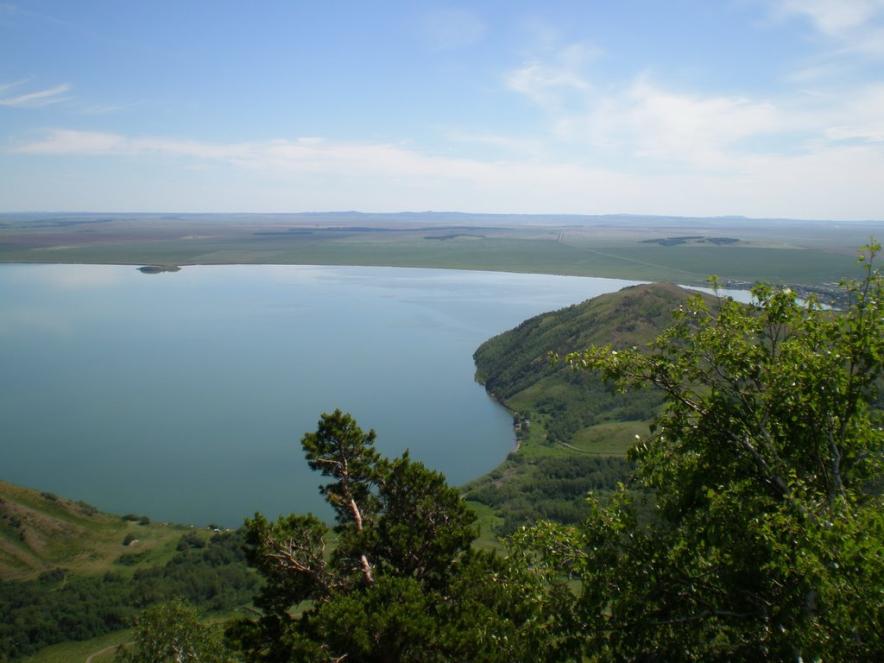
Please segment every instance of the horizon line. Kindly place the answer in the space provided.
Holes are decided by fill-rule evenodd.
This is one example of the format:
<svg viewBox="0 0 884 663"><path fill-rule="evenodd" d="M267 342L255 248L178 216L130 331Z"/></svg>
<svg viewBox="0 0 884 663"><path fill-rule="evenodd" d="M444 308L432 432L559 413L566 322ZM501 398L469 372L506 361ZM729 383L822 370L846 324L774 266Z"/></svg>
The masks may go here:
<svg viewBox="0 0 884 663"><path fill-rule="evenodd" d="M472 217L515 217L538 218L551 217L584 218L663 219L759 221L824 223L884 223L884 219L859 218L849 219L832 219L820 218L747 216L738 214L696 215L630 213L626 212L602 213L547 212L542 213L530 212L476 212L452 210L406 210L377 212L341 209L337 210L278 211L270 212L240 211L142 211L40 210L24 210L0 211L0 216L53 214L58 215L86 215L105 216L109 215L176 216L322 216L339 215L386 216L454 215Z"/></svg>

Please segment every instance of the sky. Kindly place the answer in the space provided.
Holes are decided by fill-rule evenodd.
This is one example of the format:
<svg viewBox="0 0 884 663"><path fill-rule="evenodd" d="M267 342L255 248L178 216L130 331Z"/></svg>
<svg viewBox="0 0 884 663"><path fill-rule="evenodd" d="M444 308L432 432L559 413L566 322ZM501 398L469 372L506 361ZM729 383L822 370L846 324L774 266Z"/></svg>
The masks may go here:
<svg viewBox="0 0 884 663"><path fill-rule="evenodd" d="M689 0L405 2L210 1L0 0L0 211L192 212L439 211L777 217L844 220L884 218L884 0Z"/></svg>

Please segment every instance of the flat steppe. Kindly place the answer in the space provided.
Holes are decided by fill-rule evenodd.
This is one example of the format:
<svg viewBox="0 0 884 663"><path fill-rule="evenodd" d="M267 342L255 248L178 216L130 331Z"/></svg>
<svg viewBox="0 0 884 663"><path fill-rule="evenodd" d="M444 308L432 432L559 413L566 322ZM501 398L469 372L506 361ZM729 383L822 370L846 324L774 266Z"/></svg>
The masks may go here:
<svg viewBox="0 0 884 663"><path fill-rule="evenodd" d="M35 263L127 264L163 267L223 264L296 264L419 267L575 275L700 284L712 273L738 287L759 280L777 283L818 285L831 284L854 272L855 251L871 237L882 237L884 222L799 221L734 218L701 218L614 216L508 215L441 213L362 214L342 213L258 215L136 214L0 214L0 262Z"/></svg>

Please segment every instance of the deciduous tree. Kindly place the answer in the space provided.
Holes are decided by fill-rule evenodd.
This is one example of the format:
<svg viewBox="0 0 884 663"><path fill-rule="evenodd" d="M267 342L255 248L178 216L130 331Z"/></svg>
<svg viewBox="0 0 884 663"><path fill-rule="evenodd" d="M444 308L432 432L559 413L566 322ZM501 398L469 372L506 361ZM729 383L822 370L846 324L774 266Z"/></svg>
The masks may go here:
<svg viewBox="0 0 884 663"><path fill-rule="evenodd" d="M157 604L145 610L136 623L134 641L130 646L121 647L114 660L124 663L226 663L233 660L225 649L220 632L211 626L200 623L196 609L181 601L175 601Z"/></svg>
<svg viewBox="0 0 884 663"><path fill-rule="evenodd" d="M518 534L516 544L549 579L572 577L572 598L584 655L607 660L883 660L884 517L881 492L882 447L881 362L884 343L881 302L881 278L874 262L879 246L866 246L864 279L847 285L852 303L845 312L824 311L812 301L802 303L788 290L757 286L749 307L724 298L709 306L698 296L677 312L675 325L645 350L618 351L597 347L567 357L577 369L596 369L624 388L653 384L665 391L667 404L648 437L639 440L631 452L640 481L655 494L656 516L640 523L626 488L607 506L594 501L592 514L581 527L567 527L546 523Z"/></svg>

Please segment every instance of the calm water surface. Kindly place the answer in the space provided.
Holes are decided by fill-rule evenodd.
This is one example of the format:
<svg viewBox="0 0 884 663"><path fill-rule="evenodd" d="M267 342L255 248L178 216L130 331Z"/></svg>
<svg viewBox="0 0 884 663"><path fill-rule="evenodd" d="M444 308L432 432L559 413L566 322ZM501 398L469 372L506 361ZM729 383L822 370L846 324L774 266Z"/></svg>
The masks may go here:
<svg viewBox="0 0 884 663"><path fill-rule="evenodd" d="M234 526L257 510L271 516L295 511L328 514L317 492L317 476L307 469L298 443L303 432L314 430L320 413L337 407L352 412L362 427L377 430L379 451L392 456L409 447L414 457L445 473L453 485L467 481L495 467L514 445L510 417L474 381L473 352L480 343L534 315L622 288L632 282L605 279L418 269L281 266L188 267L177 273L145 275L130 266L0 265L0 442L2 479L84 500L110 512L147 514L154 519Z"/></svg>

